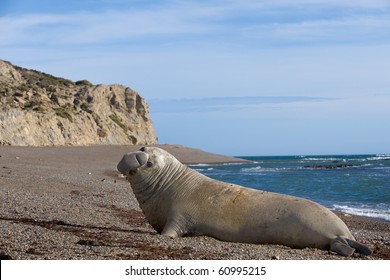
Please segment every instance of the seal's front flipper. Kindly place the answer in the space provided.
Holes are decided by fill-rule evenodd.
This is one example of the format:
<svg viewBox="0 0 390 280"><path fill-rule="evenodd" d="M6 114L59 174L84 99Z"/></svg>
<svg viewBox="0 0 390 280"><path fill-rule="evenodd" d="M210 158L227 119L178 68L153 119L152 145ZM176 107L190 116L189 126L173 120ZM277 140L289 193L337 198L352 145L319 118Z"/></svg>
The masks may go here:
<svg viewBox="0 0 390 280"><path fill-rule="evenodd" d="M169 236L167 237L175 238L179 237L178 233L172 228L169 228L165 227L161 234L164 236Z"/></svg>
<svg viewBox="0 0 390 280"><path fill-rule="evenodd" d="M183 236L183 232L180 227L176 219L172 218L168 218L168 219L161 234L165 236L168 236L172 238L175 238Z"/></svg>
<svg viewBox="0 0 390 280"><path fill-rule="evenodd" d="M341 237L336 237L336 238L331 240L331 245L330 250L335 252L341 255L346 256L350 256L354 253L355 249L351 247L345 239Z"/></svg>
<svg viewBox="0 0 390 280"><path fill-rule="evenodd" d="M161 234L165 236L170 236L168 237L173 238L180 237L180 236L177 231L176 231L174 227L165 226L164 229Z"/></svg>
<svg viewBox="0 0 390 280"><path fill-rule="evenodd" d="M354 240L348 239L346 238L347 243L356 250L356 252L367 256L372 254L372 250L363 244L358 242Z"/></svg>

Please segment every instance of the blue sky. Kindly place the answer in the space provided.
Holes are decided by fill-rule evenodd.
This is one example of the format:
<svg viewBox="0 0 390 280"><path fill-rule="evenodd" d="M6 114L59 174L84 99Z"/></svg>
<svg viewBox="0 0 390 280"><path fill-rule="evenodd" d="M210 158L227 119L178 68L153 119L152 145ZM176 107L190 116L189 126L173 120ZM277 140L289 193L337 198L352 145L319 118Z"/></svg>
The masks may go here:
<svg viewBox="0 0 390 280"><path fill-rule="evenodd" d="M233 155L349 154L360 153L390 153L390 2L378 0L337 0L210 1L66 0L0 0L0 58L21 66L35 69L73 80L87 79L96 84L124 84L139 92L149 103L154 124L160 143L180 144L218 153Z"/></svg>

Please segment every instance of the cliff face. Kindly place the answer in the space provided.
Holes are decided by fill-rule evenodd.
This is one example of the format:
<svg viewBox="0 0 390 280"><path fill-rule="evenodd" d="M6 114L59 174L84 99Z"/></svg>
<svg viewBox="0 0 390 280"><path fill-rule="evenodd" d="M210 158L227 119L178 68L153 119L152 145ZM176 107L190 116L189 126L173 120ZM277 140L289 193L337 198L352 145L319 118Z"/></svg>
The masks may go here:
<svg viewBox="0 0 390 280"><path fill-rule="evenodd" d="M119 85L93 85L87 81L80 81L76 82L56 77L33 70L29 70L15 66L7 62L0 60L0 145L40 146L57 145L125 144L136 144L141 145L156 144L157 140L149 114L149 108L146 102L138 93L127 87Z"/></svg>

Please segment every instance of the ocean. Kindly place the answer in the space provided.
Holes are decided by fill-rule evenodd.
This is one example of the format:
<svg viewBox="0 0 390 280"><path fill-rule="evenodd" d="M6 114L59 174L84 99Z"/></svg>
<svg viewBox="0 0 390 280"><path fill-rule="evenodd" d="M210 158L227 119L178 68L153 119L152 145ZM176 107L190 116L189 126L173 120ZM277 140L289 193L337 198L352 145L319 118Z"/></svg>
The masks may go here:
<svg viewBox="0 0 390 280"><path fill-rule="evenodd" d="M238 164L209 165L203 164L191 165L192 168L207 176L219 180L247 187L296 196L313 200L333 210L338 210L346 213L377 218L390 221L390 155L322 155L320 156L262 156L240 157L251 161L250 163Z"/></svg>

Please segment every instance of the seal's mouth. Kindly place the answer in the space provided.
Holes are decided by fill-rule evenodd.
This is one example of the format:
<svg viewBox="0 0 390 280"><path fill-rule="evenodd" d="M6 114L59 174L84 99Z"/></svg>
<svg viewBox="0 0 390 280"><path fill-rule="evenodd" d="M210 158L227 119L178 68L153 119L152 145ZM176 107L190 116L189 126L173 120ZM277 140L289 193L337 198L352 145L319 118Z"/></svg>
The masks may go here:
<svg viewBox="0 0 390 280"><path fill-rule="evenodd" d="M119 172L126 176L130 175L134 175L138 170L141 167L147 164L149 158L148 154L141 150L140 151L132 152L124 155L119 163L118 162L117 168Z"/></svg>

